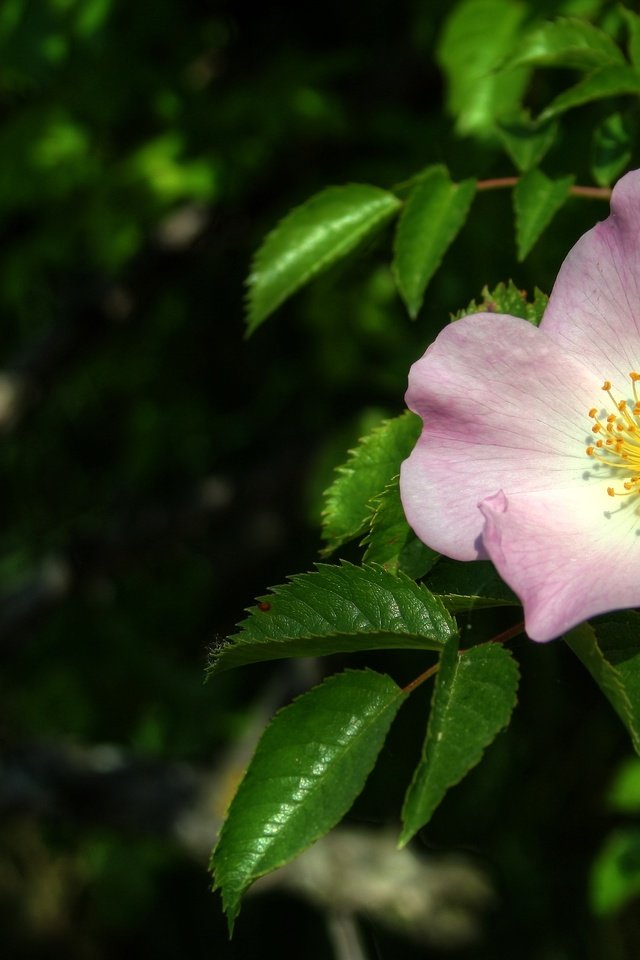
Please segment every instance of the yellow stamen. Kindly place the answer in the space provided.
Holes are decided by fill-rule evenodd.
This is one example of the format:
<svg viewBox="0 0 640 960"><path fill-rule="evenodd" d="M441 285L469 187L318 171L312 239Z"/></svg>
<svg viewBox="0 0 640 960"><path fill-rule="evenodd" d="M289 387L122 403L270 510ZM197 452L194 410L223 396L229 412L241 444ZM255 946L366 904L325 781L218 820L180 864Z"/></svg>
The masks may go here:
<svg viewBox="0 0 640 960"><path fill-rule="evenodd" d="M602 418L598 415L598 409L594 407L588 411L589 418L594 421L590 430L595 434L604 433L605 437L586 447L587 455L599 461L611 469L624 471L626 475L622 481L622 489L617 489L613 486L607 487L607 494L612 497L640 494L640 395L636 384L640 383L640 373L633 371L629 373L633 396L633 406L625 399L618 401L613 397L611 380L603 381L602 390L608 394L615 413L608 414Z"/></svg>

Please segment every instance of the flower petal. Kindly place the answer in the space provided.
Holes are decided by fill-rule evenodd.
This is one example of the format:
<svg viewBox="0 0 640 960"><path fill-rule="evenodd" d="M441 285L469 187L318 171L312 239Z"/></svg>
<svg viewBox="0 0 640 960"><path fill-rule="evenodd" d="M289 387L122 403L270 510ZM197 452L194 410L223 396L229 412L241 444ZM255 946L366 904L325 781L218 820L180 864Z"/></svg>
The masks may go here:
<svg viewBox="0 0 640 960"><path fill-rule="evenodd" d="M553 288L540 328L564 348L573 352L604 379L611 380L616 391L628 390L628 373L640 367L640 171L633 171L622 178L613 189L610 216L585 234L574 246L564 260Z"/></svg>
<svg viewBox="0 0 640 960"><path fill-rule="evenodd" d="M591 424L586 414L601 398L601 382L574 357L563 353L544 333L524 320L504 315L482 314L468 316L448 326L411 370L406 402L424 421L423 433L409 458L402 464L400 485L402 501L409 524L424 543L455 559L468 560L486 556L481 543L483 520L478 503L502 489L507 497L517 493L562 489L573 490L594 481L593 466L585 452Z"/></svg>
<svg viewBox="0 0 640 960"><path fill-rule="evenodd" d="M527 633L535 641L549 641L588 618L602 612L640 605L640 583L637 572L640 555L640 510L635 496L611 499L607 495L604 483L583 485L576 490L549 491L534 495L506 495L502 490L479 505L485 519L483 539L488 554L502 577L511 587L523 603Z"/></svg>

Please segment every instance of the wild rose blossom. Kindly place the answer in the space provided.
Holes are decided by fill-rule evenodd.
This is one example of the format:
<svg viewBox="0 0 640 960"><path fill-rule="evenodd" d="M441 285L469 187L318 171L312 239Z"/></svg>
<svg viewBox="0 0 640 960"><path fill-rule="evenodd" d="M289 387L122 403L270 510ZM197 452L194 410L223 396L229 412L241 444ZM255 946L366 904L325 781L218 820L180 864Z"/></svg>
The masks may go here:
<svg viewBox="0 0 640 960"><path fill-rule="evenodd" d="M597 613L640 605L640 170L624 175L613 191L610 216L585 234L569 252L560 270L540 327L510 315L476 314L450 324L411 368L406 403L424 422L421 438L401 469L401 496L407 519L419 538L439 552L458 560L489 558L523 603L527 634L536 641L548 641Z"/></svg>

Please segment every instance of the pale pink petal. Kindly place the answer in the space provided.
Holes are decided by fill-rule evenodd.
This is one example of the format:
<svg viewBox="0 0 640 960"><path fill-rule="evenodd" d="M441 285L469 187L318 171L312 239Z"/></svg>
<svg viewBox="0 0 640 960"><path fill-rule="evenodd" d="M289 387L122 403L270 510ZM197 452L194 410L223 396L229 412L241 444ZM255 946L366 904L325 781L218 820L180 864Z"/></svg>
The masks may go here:
<svg viewBox="0 0 640 960"><path fill-rule="evenodd" d="M485 518L484 541L488 554L502 577L511 587L523 603L527 633L533 640L546 641L555 638L579 623L598 613L640 605L640 580L637 573L640 560L640 511L636 496L611 498L606 495L606 481L525 496L518 494L509 497L501 491L479 505Z"/></svg>
<svg viewBox="0 0 640 960"><path fill-rule="evenodd" d="M502 488L506 495L566 490L568 495L593 482L593 463L585 453L591 425L587 411L602 402L601 381L574 357L566 355L538 329L523 320L503 315L477 314L449 325L411 370L406 404L425 420L421 438L401 469L401 496L407 519L419 538L434 549L456 559L467 560L485 556L481 541L484 521L477 504Z"/></svg>
<svg viewBox="0 0 640 960"><path fill-rule="evenodd" d="M569 252L558 274L540 329L566 349L572 351L603 380L611 380L617 393L626 397L629 372L640 368L640 171L633 171L622 178L614 189L611 204L611 215L585 234Z"/></svg>

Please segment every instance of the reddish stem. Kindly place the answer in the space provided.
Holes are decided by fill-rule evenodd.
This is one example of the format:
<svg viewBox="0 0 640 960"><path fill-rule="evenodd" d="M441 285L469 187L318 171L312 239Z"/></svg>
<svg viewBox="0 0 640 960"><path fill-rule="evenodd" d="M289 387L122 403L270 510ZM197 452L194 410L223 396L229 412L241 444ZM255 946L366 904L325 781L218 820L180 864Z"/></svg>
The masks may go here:
<svg viewBox="0 0 640 960"><path fill-rule="evenodd" d="M407 695L438 672L440 664L436 663L429 668L413 680L402 689L402 692ZM521 621L492 638L487 642L498 643L505 643L524 631L524 622ZM459 650L459 654L465 654L470 648Z"/></svg>
<svg viewBox="0 0 640 960"><path fill-rule="evenodd" d="M610 188L591 187L587 186L574 185L569 188L570 195L606 200L610 199L612 192ZM521 178L515 177L502 177L479 181L477 184L477 190L486 190L508 188L516 186Z"/></svg>

